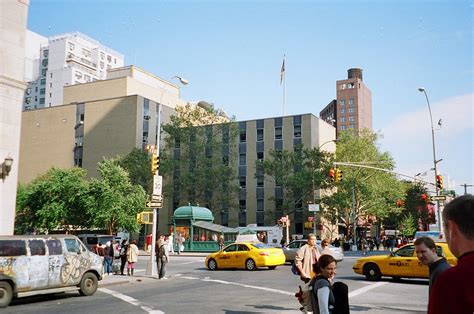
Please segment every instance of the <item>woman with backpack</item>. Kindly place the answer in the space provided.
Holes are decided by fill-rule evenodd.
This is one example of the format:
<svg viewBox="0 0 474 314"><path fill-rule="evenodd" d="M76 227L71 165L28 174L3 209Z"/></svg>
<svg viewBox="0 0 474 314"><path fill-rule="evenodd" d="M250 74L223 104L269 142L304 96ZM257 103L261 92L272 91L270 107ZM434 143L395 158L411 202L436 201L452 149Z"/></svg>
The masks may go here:
<svg viewBox="0 0 474 314"><path fill-rule="evenodd" d="M332 255L324 254L318 260L318 265L319 271L317 276L313 278L309 288L312 290L311 296L312 310L314 314L349 314L348 289L347 285L341 282L332 283L336 274L337 263Z"/></svg>

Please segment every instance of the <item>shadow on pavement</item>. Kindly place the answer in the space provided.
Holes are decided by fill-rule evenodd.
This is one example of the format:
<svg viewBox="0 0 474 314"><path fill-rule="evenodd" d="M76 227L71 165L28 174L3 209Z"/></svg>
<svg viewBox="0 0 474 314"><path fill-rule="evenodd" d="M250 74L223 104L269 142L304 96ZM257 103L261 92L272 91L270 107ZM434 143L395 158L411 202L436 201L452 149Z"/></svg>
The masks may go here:
<svg viewBox="0 0 474 314"><path fill-rule="evenodd" d="M381 306L374 306L372 307L366 306L350 305L350 311L353 312L366 312L371 310L375 312L388 311L394 312L411 313L426 313L426 311L424 310L417 310L402 308L391 307Z"/></svg>

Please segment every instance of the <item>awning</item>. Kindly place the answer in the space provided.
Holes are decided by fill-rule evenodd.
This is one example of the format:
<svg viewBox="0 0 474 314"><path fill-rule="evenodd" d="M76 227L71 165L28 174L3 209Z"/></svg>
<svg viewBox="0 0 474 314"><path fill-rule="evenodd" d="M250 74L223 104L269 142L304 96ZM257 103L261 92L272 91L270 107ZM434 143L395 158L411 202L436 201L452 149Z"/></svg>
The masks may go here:
<svg viewBox="0 0 474 314"><path fill-rule="evenodd" d="M192 223L193 226L212 231L219 233L229 234L230 233L236 234L238 232L236 228L231 228L224 226L212 223L213 222L203 221L196 221Z"/></svg>

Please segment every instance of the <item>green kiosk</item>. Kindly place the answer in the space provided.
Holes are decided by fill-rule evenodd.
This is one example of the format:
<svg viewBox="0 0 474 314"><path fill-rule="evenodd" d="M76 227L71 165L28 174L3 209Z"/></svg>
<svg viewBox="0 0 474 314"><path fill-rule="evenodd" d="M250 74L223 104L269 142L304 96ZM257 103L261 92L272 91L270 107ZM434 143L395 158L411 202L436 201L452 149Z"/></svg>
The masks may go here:
<svg viewBox="0 0 474 314"><path fill-rule="evenodd" d="M223 235L225 244L231 243L235 242L238 232L238 228L231 228L213 223L214 217L212 213L208 208L188 205L189 206L182 206L176 209L172 217L174 236L174 240L179 236L184 237L184 251L205 252L213 252L219 250L218 240L219 236Z"/></svg>

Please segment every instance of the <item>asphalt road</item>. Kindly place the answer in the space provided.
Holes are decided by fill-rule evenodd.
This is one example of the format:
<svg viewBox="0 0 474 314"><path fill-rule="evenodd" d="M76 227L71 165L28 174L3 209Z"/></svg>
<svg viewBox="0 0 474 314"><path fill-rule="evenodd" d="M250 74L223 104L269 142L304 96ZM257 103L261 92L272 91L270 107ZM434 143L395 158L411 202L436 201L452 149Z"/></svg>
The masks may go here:
<svg viewBox="0 0 474 314"><path fill-rule="evenodd" d="M119 284L115 277L104 281L96 294L89 297L82 297L76 292L29 297L15 300L7 309L0 310L1 313L124 313L259 313L265 312L282 313L300 313L299 306L294 294L302 283L299 278L291 273L289 265L281 266L274 270L262 269L252 272L241 270L227 270L209 271L203 266L204 257L172 256L168 268L166 280L159 280L144 276L147 261L147 257L140 257L135 278L130 282ZM367 282L364 277L353 273L351 267L356 257L348 257L339 264L336 279L349 285L351 313L426 313L428 286L428 280L403 280L395 283L388 278L378 282Z"/></svg>

